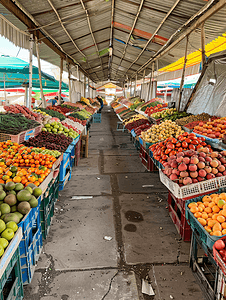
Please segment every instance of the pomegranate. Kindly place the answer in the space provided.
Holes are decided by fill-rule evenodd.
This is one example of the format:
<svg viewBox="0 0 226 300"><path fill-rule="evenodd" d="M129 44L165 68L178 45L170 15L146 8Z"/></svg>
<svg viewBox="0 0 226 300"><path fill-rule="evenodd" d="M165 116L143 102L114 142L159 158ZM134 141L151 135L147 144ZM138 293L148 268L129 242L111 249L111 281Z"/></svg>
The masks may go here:
<svg viewBox="0 0 226 300"><path fill-rule="evenodd" d="M211 173L209 173L208 175L207 173L206 179L209 180L215 178L215 175Z"/></svg>
<svg viewBox="0 0 226 300"><path fill-rule="evenodd" d="M202 170L199 170L198 175L199 173L199 176L204 178L207 174L205 170L204 169L200 169Z"/></svg>
<svg viewBox="0 0 226 300"><path fill-rule="evenodd" d="M190 177L193 178L197 178L198 176L198 172L196 171L192 172L190 172Z"/></svg>
<svg viewBox="0 0 226 300"><path fill-rule="evenodd" d="M197 170L197 165L193 164L190 164L188 168L189 170L189 171L193 172Z"/></svg>
<svg viewBox="0 0 226 300"><path fill-rule="evenodd" d="M175 181L179 178L178 177L176 174L171 174L170 176L170 180Z"/></svg>
<svg viewBox="0 0 226 300"><path fill-rule="evenodd" d="M212 168L209 166L207 166L203 169L207 172L205 173L211 173L212 172Z"/></svg>
<svg viewBox="0 0 226 300"><path fill-rule="evenodd" d="M178 167L178 170L181 171L186 171L187 169L187 165L185 163L181 163Z"/></svg>
<svg viewBox="0 0 226 300"><path fill-rule="evenodd" d="M184 178L189 176L188 172L184 171L183 171L181 172L180 173L180 177Z"/></svg>
<svg viewBox="0 0 226 300"><path fill-rule="evenodd" d="M204 169L205 167L205 163L200 161L197 165L199 169Z"/></svg>
<svg viewBox="0 0 226 300"><path fill-rule="evenodd" d="M225 248L225 244L223 240L220 239L218 240L214 243L215 248L218 250L223 250Z"/></svg>
<svg viewBox="0 0 226 300"><path fill-rule="evenodd" d="M190 163L193 164L198 164L199 162L199 158L198 160L197 156L192 156L190 160Z"/></svg>
<svg viewBox="0 0 226 300"><path fill-rule="evenodd" d="M185 177L183 181L183 184L186 185L192 184L192 179L189 177Z"/></svg>

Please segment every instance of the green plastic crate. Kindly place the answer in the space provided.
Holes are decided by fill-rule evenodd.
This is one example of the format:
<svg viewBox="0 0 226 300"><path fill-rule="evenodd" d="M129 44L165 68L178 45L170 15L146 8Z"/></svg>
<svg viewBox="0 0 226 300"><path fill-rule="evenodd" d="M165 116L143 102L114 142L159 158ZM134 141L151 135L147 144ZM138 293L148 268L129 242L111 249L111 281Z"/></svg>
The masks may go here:
<svg viewBox="0 0 226 300"><path fill-rule="evenodd" d="M20 261L20 256L19 243L22 237L22 232L21 228L19 228L13 239L8 246L4 254L0 260L0 300L19 300L23 299L23 286Z"/></svg>
<svg viewBox="0 0 226 300"><path fill-rule="evenodd" d="M55 204L58 198L59 192L59 173L56 178L51 181L42 200L40 209L41 221L42 235L44 239L46 239L49 232L50 227L52 218L54 213Z"/></svg>

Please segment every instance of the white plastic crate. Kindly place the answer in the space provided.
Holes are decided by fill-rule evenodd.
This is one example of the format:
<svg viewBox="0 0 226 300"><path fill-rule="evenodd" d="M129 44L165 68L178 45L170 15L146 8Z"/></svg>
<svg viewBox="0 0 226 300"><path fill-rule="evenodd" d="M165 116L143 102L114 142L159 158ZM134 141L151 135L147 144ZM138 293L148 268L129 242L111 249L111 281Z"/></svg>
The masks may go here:
<svg viewBox="0 0 226 300"><path fill-rule="evenodd" d="M226 187L226 176L219 177L204 181L180 187L179 185L171 180L160 170L159 171L160 177L160 181L167 187L176 198L185 198L191 196L193 196L210 191L225 187Z"/></svg>

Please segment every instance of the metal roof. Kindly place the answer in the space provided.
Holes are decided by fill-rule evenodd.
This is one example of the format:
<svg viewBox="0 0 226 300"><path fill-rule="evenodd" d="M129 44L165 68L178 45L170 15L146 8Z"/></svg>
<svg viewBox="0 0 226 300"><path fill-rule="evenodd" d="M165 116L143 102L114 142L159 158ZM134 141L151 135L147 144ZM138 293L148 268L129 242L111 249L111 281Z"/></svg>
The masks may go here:
<svg viewBox="0 0 226 300"><path fill-rule="evenodd" d="M43 42L40 48L40 57L59 66L60 60L58 54L54 53L54 47L73 60L85 71L92 81L96 82L110 80L121 82L132 77L139 69L138 79L142 77L146 62L155 55L159 53L170 38L170 44L178 37L184 33L186 29L193 25L202 12L192 20L189 20L202 9L208 11L211 7L225 0L211 0L207 2L203 0L112 0L69 0L65 1L59 0L15 0L1 0L0 13L17 27L25 31L26 27L23 23L22 13L32 22L34 28L38 28L44 36L39 40ZM226 11L225 6L205 22L206 43L226 31L225 15ZM184 54L184 42L182 42L166 55L158 59L158 66L162 67L176 60ZM189 52L200 48L200 29L190 35L189 42ZM54 46L50 49L44 43L46 42L45 35ZM112 45L113 50L111 58L110 52L104 51ZM147 65L146 76L151 70L151 66ZM15 18L15 13L20 20ZM18 11L14 8L20 7ZM151 38L151 42L146 44ZM174 33L175 37L171 39Z"/></svg>

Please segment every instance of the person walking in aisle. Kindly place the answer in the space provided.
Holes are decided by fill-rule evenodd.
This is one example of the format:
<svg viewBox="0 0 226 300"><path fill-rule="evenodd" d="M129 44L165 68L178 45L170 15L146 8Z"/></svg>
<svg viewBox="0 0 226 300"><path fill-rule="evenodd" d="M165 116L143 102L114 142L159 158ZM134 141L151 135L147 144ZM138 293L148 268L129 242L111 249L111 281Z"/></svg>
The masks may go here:
<svg viewBox="0 0 226 300"><path fill-rule="evenodd" d="M96 98L99 102L101 106L101 109L100 107L99 111L100 113L102 109L104 105L103 106L103 102L102 98L98 95Z"/></svg>

